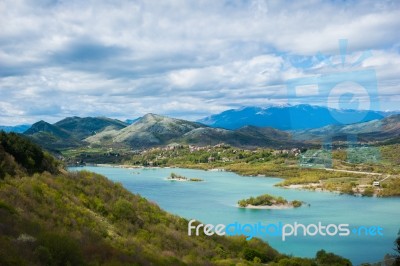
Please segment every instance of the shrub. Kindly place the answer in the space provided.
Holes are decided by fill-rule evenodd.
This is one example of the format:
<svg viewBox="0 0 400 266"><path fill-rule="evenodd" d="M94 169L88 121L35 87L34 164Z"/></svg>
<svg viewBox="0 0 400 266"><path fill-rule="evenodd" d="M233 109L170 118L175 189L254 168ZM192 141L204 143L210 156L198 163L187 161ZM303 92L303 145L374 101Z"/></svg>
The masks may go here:
<svg viewBox="0 0 400 266"><path fill-rule="evenodd" d="M292 201L292 203L293 207L297 208L302 206L302 202L297 200L296 200Z"/></svg>
<svg viewBox="0 0 400 266"><path fill-rule="evenodd" d="M363 197L364 196L370 197L373 196L374 192L373 188L369 187L367 189L366 187L363 193Z"/></svg>
<svg viewBox="0 0 400 266"><path fill-rule="evenodd" d="M41 245L37 250L38 259L42 260L51 261L51 265L58 265L62 266L73 265L84 265L83 255L82 254L78 244L75 240L69 237L53 233L42 235L39 241Z"/></svg>
<svg viewBox="0 0 400 266"><path fill-rule="evenodd" d="M332 253L328 253L324 250L321 250L316 253L316 261L318 265L323 266L351 266L352 264L349 260L337 255Z"/></svg>
<svg viewBox="0 0 400 266"><path fill-rule="evenodd" d="M243 258L249 261L255 261L255 260L263 262L267 262L268 260L265 254L262 253L254 249L250 248L245 248L243 251Z"/></svg>

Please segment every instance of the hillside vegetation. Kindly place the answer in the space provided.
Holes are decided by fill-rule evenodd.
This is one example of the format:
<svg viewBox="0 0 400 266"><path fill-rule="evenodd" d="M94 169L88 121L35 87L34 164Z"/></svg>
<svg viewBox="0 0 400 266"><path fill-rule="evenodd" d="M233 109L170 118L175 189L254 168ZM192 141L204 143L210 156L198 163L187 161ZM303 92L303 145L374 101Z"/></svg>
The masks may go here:
<svg viewBox="0 0 400 266"><path fill-rule="evenodd" d="M285 186L295 185L304 189L337 191L348 194L360 194L366 196L400 196L400 171L398 155L400 144L395 144L377 147L373 147L379 158L374 161L369 161L362 156L364 147L350 152L351 156L354 152L358 157L353 156L349 157L349 150L335 150L331 152L320 150L308 150L304 149L280 150L265 149L249 150L232 147L228 145L220 145L204 147L197 147L181 145L172 147L156 148L144 151L125 161L126 164L142 166L167 166L187 168L208 169L219 168L245 175L256 176L260 175L278 177L285 179L278 185ZM302 164L302 155L309 153L318 154L310 159L314 160L306 165ZM373 186L373 181L379 181L385 179L379 186ZM326 160L331 160L331 165L326 165ZM328 171L324 168L333 168Z"/></svg>
<svg viewBox="0 0 400 266"><path fill-rule="evenodd" d="M6 174L0 182L0 265L162 265L260 265L260 263L273 262L277 265L288 265L293 262L302 260L311 265L333 265L317 263L326 255L338 265L350 265L349 261L330 253L321 253L314 259L304 259L288 257L280 254L266 243L256 239L247 242L244 237L207 237L203 235L192 237L187 235L187 220L170 214L162 210L155 204L138 195L131 194L119 184L110 181L104 177L90 172L80 172L68 173L61 169L56 161L25 139L17 135L1 133L1 171Z"/></svg>
<svg viewBox="0 0 400 266"><path fill-rule="evenodd" d="M261 240L248 241L240 237L233 238L217 237L211 238L203 236L197 237L187 237L187 220L163 212L158 206L137 195L133 195L119 185L111 182L101 176L86 172L54 176L48 174L35 175L16 179L7 179L2 182L0 193L1 228L0 251L0 265L31 265L31 261L39 265L67 265L67 261L72 265L95 265L99 264L118 265L197 265L227 260L231 262L243 260L245 254L249 250L255 254L263 254L260 258L264 262L277 259L278 253ZM25 254L22 257L16 254Z"/></svg>
<svg viewBox="0 0 400 266"><path fill-rule="evenodd" d="M302 206L302 202L297 200L292 201L290 202L280 196L278 197L267 194L263 194L256 197L252 197L245 199L243 199L238 201L238 205L241 207L247 207L248 205L253 206L280 206L285 205L283 206L293 207L297 208Z"/></svg>
<svg viewBox="0 0 400 266"><path fill-rule="evenodd" d="M22 176L28 174L30 175L34 173L41 173L45 171L56 174L59 170L58 169L60 164L49 154L45 152L37 145L15 133L6 133L0 130L0 179L3 179L7 176Z"/></svg>

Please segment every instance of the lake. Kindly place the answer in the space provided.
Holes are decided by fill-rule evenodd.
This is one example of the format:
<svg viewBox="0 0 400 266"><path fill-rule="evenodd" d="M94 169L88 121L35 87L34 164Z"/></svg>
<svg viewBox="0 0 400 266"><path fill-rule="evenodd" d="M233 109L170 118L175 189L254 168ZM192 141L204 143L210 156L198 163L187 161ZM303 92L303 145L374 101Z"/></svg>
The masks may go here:
<svg viewBox="0 0 400 266"><path fill-rule="evenodd" d="M87 170L101 174L113 181L122 183L125 188L134 193L138 193L149 200L157 203L160 207L169 212L188 219L195 219L204 223L219 224L229 224L236 221L243 224L248 223L252 224L260 222L264 224L275 223L288 223L292 224L296 222L307 225L320 222L324 225L333 224L349 224L351 228L362 226L379 226L383 228L383 236L359 235L353 233L348 236L306 236L288 237L284 242L279 236L270 236L262 238L280 252L305 257L314 257L316 252L321 249L338 254L349 259L356 265L365 262L376 262L382 260L384 255L388 253L394 253L393 248L400 226L400 198L380 198L358 197L333 193L279 188L274 185L282 179L266 177L253 177L241 176L232 172L210 171L173 168L145 168L131 169L107 167L73 167L69 170ZM302 207L294 209L272 210L258 210L237 208L236 204L238 200L252 196L257 196L265 193L286 198L288 200L300 200L306 202ZM181 182L165 180L172 172L191 178L201 178L205 182Z"/></svg>

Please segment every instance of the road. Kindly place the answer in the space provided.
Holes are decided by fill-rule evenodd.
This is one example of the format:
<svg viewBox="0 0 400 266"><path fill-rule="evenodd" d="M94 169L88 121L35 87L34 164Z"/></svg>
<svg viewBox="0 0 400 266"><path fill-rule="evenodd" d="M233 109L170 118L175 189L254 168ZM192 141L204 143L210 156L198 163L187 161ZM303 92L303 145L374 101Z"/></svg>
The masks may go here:
<svg viewBox="0 0 400 266"><path fill-rule="evenodd" d="M327 168L323 168L323 169L328 171L343 172L349 173L362 174L368 175L381 176L385 175L386 177L379 182L381 182L387 179L392 177L396 178L400 176L391 175L380 173L369 172L357 171L348 170L338 169Z"/></svg>
<svg viewBox="0 0 400 266"><path fill-rule="evenodd" d="M372 175L381 176L385 174L379 173L370 172L356 171L348 170L338 169L326 168L322 168L325 170L329 171L342 172L350 173L361 174Z"/></svg>

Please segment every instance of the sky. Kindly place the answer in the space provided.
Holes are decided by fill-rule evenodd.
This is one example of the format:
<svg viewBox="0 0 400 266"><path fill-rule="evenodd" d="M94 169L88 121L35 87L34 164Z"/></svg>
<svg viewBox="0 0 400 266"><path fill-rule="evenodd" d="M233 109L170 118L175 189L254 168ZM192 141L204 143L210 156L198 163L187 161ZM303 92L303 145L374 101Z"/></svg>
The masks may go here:
<svg viewBox="0 0 400 266"><path fill-rule="evenodd" d="M106 116L124 120L138 117L150 112L180 118L194 120L229 109L247 106L262 106L305 103L333 107L343 107L343 99L347 97L349 106L383 111L400 110L400 1L326 1L279 1L249 0L225 1L205 0L197 1L165 0L121 1L111 0L84 1L72 0L0 0L0 125L30 124L40 120L55 122L69 116Z"/></svg>

